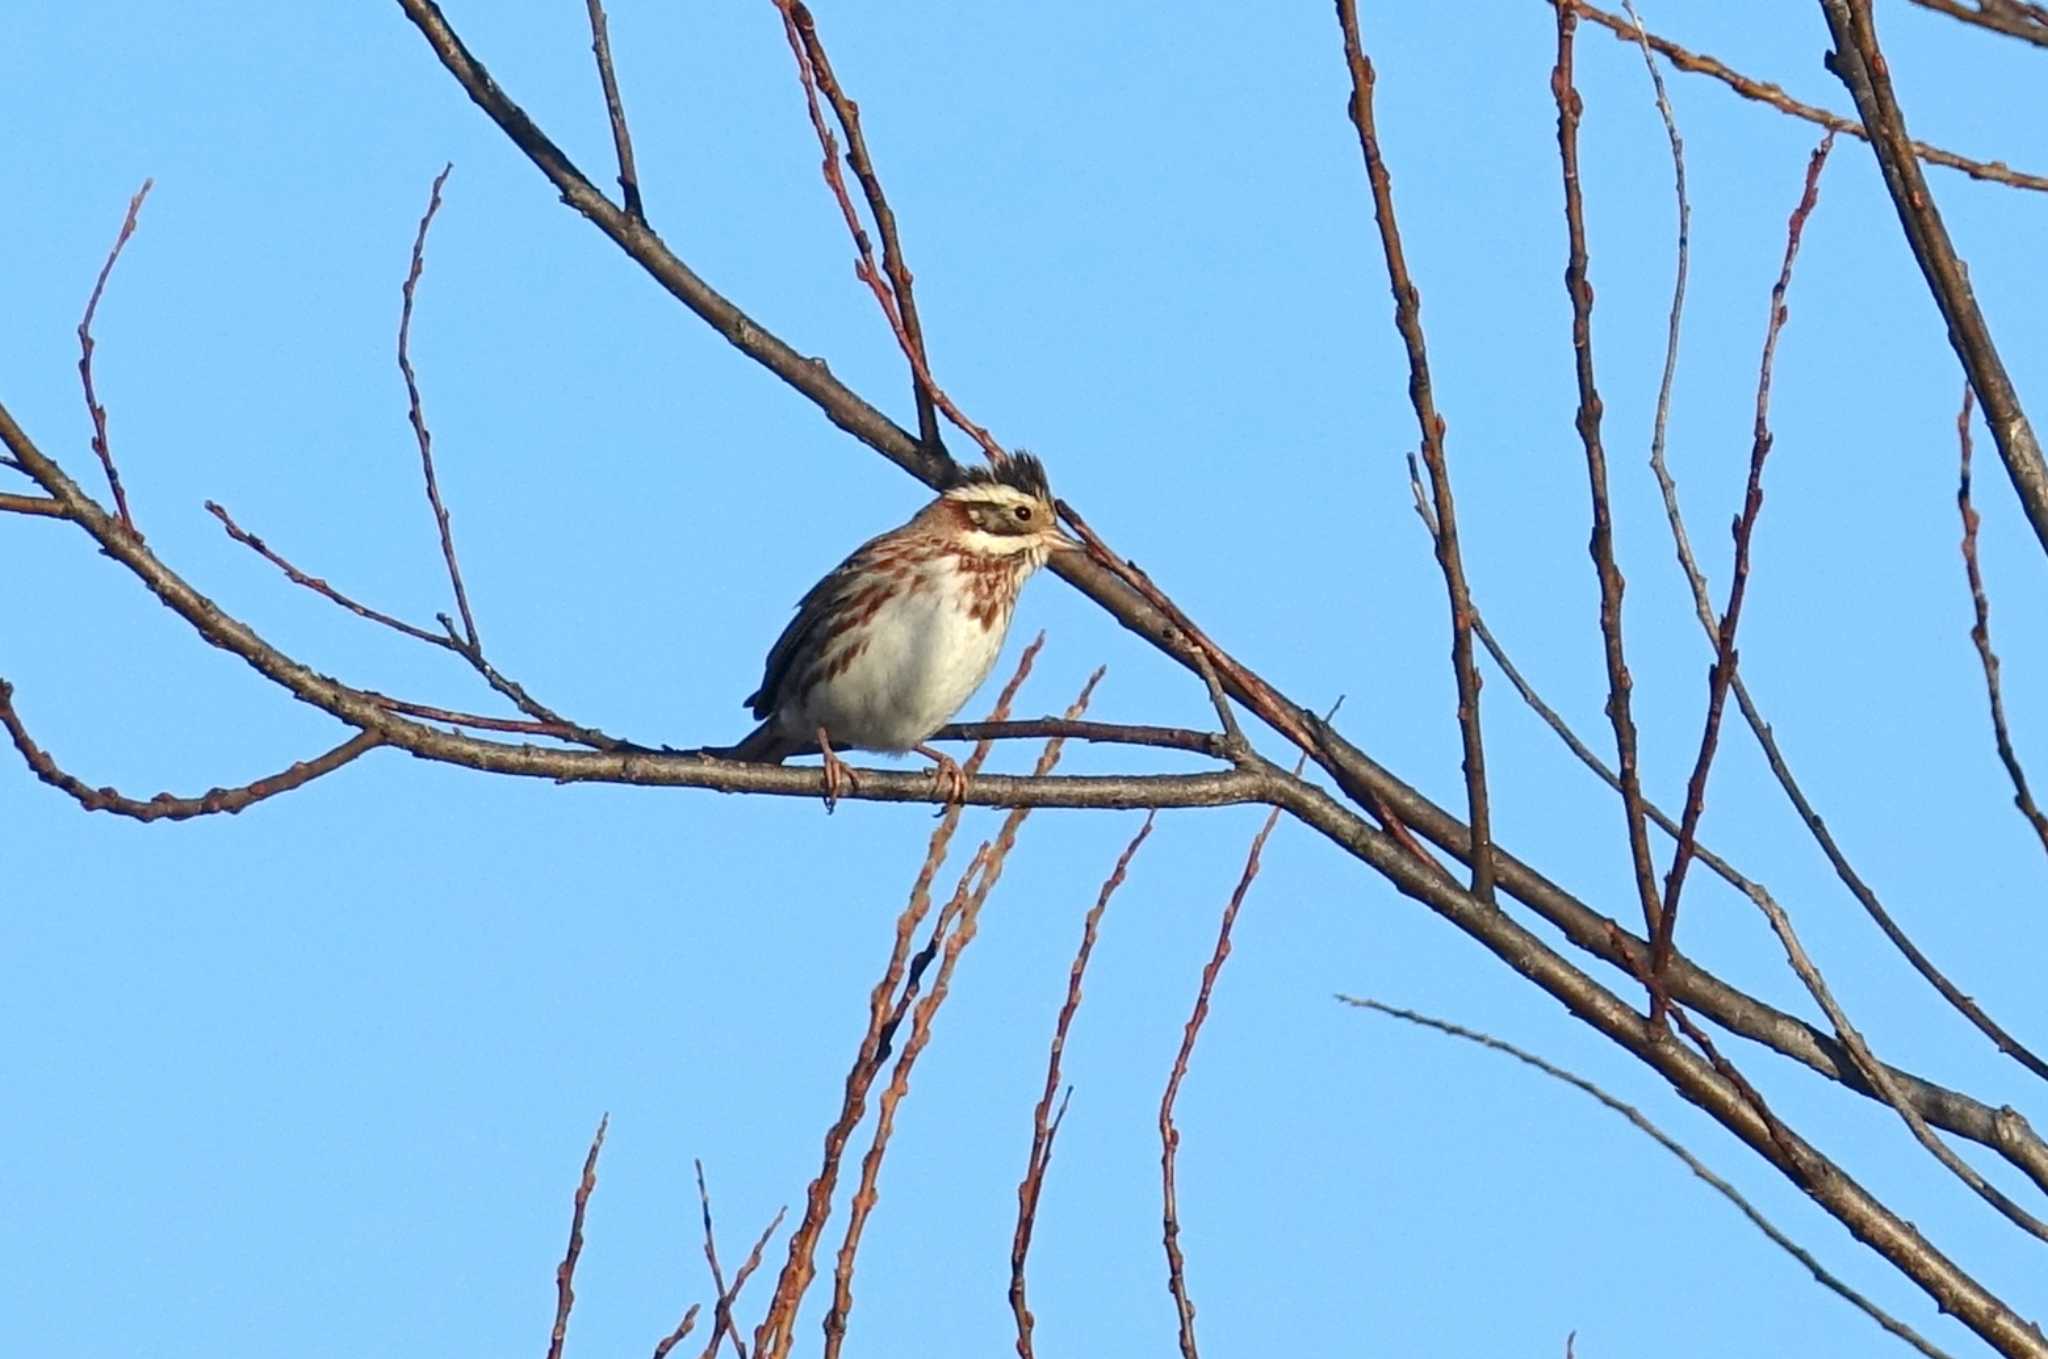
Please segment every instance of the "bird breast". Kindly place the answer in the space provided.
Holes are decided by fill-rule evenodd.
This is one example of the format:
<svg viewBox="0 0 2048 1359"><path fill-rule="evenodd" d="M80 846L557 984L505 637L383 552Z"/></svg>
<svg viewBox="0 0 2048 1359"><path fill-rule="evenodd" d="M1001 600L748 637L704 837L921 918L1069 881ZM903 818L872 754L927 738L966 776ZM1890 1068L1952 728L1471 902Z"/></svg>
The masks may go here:
<svg viewBox="0 0 2048 1359"><path fill-rule="evenodd" d="M948 553L919 564L900 578L865 621L834 637L799 702L801 712L786 714L785 723L806 734L823 725L836 745L889 752L912 750L953 717L988 676L1005 640L1018 589L1035 564L1027 557L995 558Z"/></svg>

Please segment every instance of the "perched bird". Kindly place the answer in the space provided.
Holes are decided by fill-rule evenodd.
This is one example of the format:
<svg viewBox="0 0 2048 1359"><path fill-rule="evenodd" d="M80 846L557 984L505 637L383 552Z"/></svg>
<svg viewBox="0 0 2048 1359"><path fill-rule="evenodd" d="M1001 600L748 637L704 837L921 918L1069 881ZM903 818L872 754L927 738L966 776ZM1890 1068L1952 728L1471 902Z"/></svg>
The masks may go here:
<svg viewBox="0 0 2048 1359"><path fill-rule="evenodd" d="M828 809L855 779L833 748L923 754L935 761L934 778L951 799L964 797L965 777L957 763L925 743L960 710L988 675L1002 647L1022 584L1056 551L1080 548L1056 526L1053 499L1040 460L1020 451L998 467L970 469L903 525L864 544L808 591L768 655L761 685L745 702L761 725L727 753L734 758L775 763L816 746L824 758Z"/></svg>

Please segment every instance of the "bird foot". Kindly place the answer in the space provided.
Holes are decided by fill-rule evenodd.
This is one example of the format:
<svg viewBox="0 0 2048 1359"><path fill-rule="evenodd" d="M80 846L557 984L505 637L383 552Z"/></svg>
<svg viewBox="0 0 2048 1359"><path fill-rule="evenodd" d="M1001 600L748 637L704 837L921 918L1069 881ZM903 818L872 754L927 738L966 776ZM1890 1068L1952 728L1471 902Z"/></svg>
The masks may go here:
<svg viewBox="0 0 2048 1359"><path fill-rule="evenodd" d="M964 805L967 788L967 777L959 764L949 756L928 746L921 745L915 750L935 762L932 772L936 788L946 805Z"/></svg>
<svg viewBox="0 0 2048 1359"><path fill-rule="evenodd" d="M839 759L832 747L826 729L820 726L817 733L818 744L822 755L825 786L824 803L829 816L836 808L837 802L842 795L859 787L859 779L852 769Z"/></svg>

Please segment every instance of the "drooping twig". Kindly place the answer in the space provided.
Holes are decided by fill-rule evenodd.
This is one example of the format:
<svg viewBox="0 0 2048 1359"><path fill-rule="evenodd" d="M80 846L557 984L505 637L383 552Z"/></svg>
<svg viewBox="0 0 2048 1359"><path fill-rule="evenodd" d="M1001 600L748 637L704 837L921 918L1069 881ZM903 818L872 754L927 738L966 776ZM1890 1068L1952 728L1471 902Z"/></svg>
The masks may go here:
<svg viewBox="0 0 2048 1359"><path fill-rule="evenodd" d="M1770 295L1770 310L1760 363L1751 452L1743 503L1733 527L1734 548L1728 602L1717 626L1715 659L1709 674L1709 694L1701 744L1689 781L1678 835L1665 885L1652 962L1653 977L1661 978L1668 969L1680 896L1694 846L1727 697L1738 663L1736 636L1748 582L1752 538L1763 500L1762 474L1773 440L1769 425L1769 401L1776 349L1788 312L1785 302L1805 225L1818 201L1819 178L1835 137L1830 131L1810 156L1800 198L1789 219L1783 263Z"/></svg>
<svg viewBox="0 0 2048 1359"><path fill-rule="evenodd" d="M145 822L161 820L179 821L212 814L236 814L257 802L300 787L347 764L385 742L374 732L359 732L335 748L308 761L297 762L276 774L233 788L216 787L199 796L178 796L165 792L146 800L127 797L110 787L95 788L63 770L31 737L13 705L13 686L0 679L0 723L31 771L44 783L70 796L86 810L107 812Z"/></svg>
<svg viewBox="0 0 2048 1359"><path fill-rule="evenodd" d="M756 1351L793 1326L794 1312L813 1275L816 1244L832 1206L845 1144L867 1110L867 1097L887 1055L886 1046L893 1029L899 991L911 953L916 929L930 910L930 886L945 858L962 814L960 805L948 805L931 836L927 854L912 885L904 911L899 915L890 956L870 995L868 1024L846 1079L839 1114L826 1133L821 1169L807 1189L804 1211L790 1240L789 1254L756 1337ZM1045 640L1042 632L1022 651L1016 668L1000 693L989 718L1004 721ZM972 780L994 746L983 741L963 764L963 772Z"/></svg>
<svg viewBox="0 0 2048 1359"><path fill-rule="evenodd" d="M1860 122L1793 99L1779 85L1750 78L1712 57L1695 53L1651 32L1641 36L1679 70L1713 77L1740 95L1829 130L1868 140L1866 131ZM2037 191L2048 191L2048 177L2013 170L2002 162L1976 160L1917 141L1911 143L1912 152L1923 162L1957 170L1974 179ZM1639 28L1625 18L1596 8L1584 0L1571 0L1578 14L1611 31L1620 41L1638 41Z"/></svg>
<svg viewBox="0 0 2048 1359"><path fill-rule="evenodd" d="M607 17L601 0L586 0L592 39L592 50L599 72L618 163L618 178L625 210L631 217L644 223L646 219L635 165L631 139L620 95L610 49Z"/></svg>
<svg viewBox="0 0 2048 1359"><path fill-rule="evenodd" d="M1410 275L1394 207L1389 172L1379 144L1373 102L1376 74L1362 44L1356 0L1337 0L1336 6L1352 88L1349 109L1364 159L1394 305L1394 323L1405 347L1409 369L1408 393L1417 419L1423 461L1428 470L1438 529L1433 539L1447 594L1451 626L1451 650L1467 797L1473 893L1483 900L1493 901L1495 872L1480 707L1480 679L1472 652L1471 601L1462 558L1453 493L1444 448L1445 423L1435 405L1420 311L1420 294Z"/></svg>
<svg viewBox="0 0 2048 1359"><path fill-rule="evenodd" d="M1582 103L1572 79L1573 39L1577 15L1570 2L1557 2L1557 60L1551 82L1558 109L1558 133L1569 244L1566 283L1572 310L1572 337L1579 400L1576 423L1585 451L1592 505L1590 550L1600 585L1599 619L1609 685L1607 712L1614 732L1628 845L1647 933L1654 938L1662 912L1650 855L1638 764L1637 737L1630 701L1632 681L1626 664L1622 628L1622 606L1625 584L1615 558L1605 453L1601 441L1602 404L1596 386L1591 339L1592 288L1589 282L1585 230L1580 189L1577 135ZM1653 1018L1661 1018L1661 993L1652 1000Z"/></svg>
<svg viewBox="0 0 2048 1359"><path fill-rule="evenodd" d="M131 199L118 235L102 266L77 329L81 352L78 365L86 406L93 426L92 447L104 470L121 524L128 532L139 534L129 508L124 488L108 443L106 411L96 397L93 368L93 357L96 346L91 327L108 280L122 252L135 230L140 209L153 186L153 178L146 178Z"/></svg>
<svg viewBox="0 0 2048 1359"><path fill-rule="evenodd" d="M1840 1280L1760 1213L1736 1188L1713 1171L1635 1107L1619 1099L1592 1082L1502 1039L1441 1019L1369 999L1339 994L1336 998L1344 1004L1376 1012L1463 1039L1507 1055L1585 1093L1617 1113L1684 1163L1695 1175L1731 1202L1757 1229L1809 1271L1816 1281L1865 1313L1880 1326L1933 1359L1947 1359L1946 1353Z"/></svg>
<svg viewBox="0 0 2048 1359"><path fill-rule="evenodd" d="M570 1314L574 1304L573 1282L575 1269L582 1250L584 1221L588 1202L596 1184L596 1166L608 1125L608 1113L601 1118L585 1160L582 1174L574 1196L571 1227L565 1254L556 1271L557 1305L546 1359L561 1359Z"/></svg>
<svg viewBox="0 0 2048 1359"><path fill-rule="evenodd" d="M1624 0L1625 9L1636 28L1636 35L1670 147L1673 166L1676 207L1676 237L1673 294L1668 316L1666 346L1652 429L1650 464L1661 482L1669 483L1665 457L1671 400L1679 352L1690 256L1690 207L1683 142L1661 72L1653 56L1649 36L1631 0Z"/></svg>
<svg viewBox="0 0 2048 1359"><path fill-rule="evenodd" d="M212 500L206 500L203 508L219 521L233 540L251 549L282 571L291 582L318 594L359 617L392 629L416 640L452 651L460 650L454 641L446 635L417 626L365 605L340 592L323 579L304 572L270 547L264 539L243 529L223 506Z"/></svg>
<svg viewBox="0 0 2048 1359"><path fill-rule="evenodd" d="M1116 861L1084 921L1081 940L1070 969L1066 996L1058 1015L1049 1048L1046 1079L1040 1098L1034 1109L1032 1139L1026 1170L1018 1188L1018 1216L1012 1244L1009 1299L1017 1329L1016 1348L1020 1359L1034 1359L1033 1336L1035 1320L1027 1301L1026 1264L1036 1223L1037 1212L1058 1131L1067 1108L1065 1096L1060 1098L1057 1114L1053 1106L1060 1084L1062 1059L1071 1026L1082 1000L1082 981L1097 938L1099 926L1111 898L1124 881L1129 865L1153 829L1156 812L1150 812Z"/></svg>
<svg viewBox="0 0 2048 1359"><path fill-rule="evenodd" d="M433 180L429 204L420 221L412 249L410 266L402 287L402 303L396 354L408 397L408 417L419 447L426 495L434 515L456 605L462 624L462 638L472 651L482 649L455 552L449 516L439 490L432 453L432 436L423 414L419 389L408 348L417 287L424 265L424 248L429 228L442 203L442 189L452 169L452 162Z"/></svg>
<svg viewBox="0 0 2048 1359"><path fill-rule="evenodd" d="M1245 867L1221 917L1216 944L1202 971L1197 994L1163 1093L1158 1118L1162 1150L1162 1242L1168 1268L1168 1285L1176 1307L1179 1349L1183 1359L1199 1359L1195 1333L1195 1307L1187 1287L1184 1254L1179 1243L1180 1229L1177 1198L1177 1154L1181 1136L1172 1116L1179 1091L1186 1076L1194 1047L1210 1008L1214 987L1231 949L1231 933L1240 908L1259 871L1263 847L1278 822L1277 810L1269 814L1250 844ZM1306 764L1306 753L1294 765L1297 776Z"/></svg>
<svg viewBox="0 0 2048 1359"><path fill-rule="evenodd" d="M1972 444L1970 430L1973 392L1966 383L1957 424L1960 447L1960 468L1958 500L1963 526L1961 549L1974 610L1974 622L1970 634L1984 672L1996 748L2015 790L2015 804L2048 850L2048 819L2036 804L2010 735L2002 695L1999 659L1992 647L1989 632L1989 604L1982 577L1977 548L1980 517L1972 503Z"/></svg>
<svg viewBox="0 0 2048 1359"><path fill-rule="evenodd" d="M1876 37L1870 0L1820 0L1835 44L1828 64L1854 98L1911 249L1945 322L1949 340L1969 377L2012 484L2042 547L2048 551L2048 463L1990 332L1917 159Z"/></svg>
<svg viewBox="0 0 2048 1359"><path fill-rule="evenodd" d="M1031 809L1020 807L1009 811L978 866L962 876L959 888L935 922L924 948L913 962L883 1040L886 1049L935 954L939 963L931 986L910 1011L910 1031L879 1101L876 1124L850 1205L846 1230L835 1262L833 1302L824 1321L825 1359L838 1359L852 1305L852 1279L864 1228L879 1199L878 1179L900 1105L907 1096L912 1069L930 1041L935 1015L949 995L951 978L965 947L976 936L981 909L1002 874L1006 860ZM1099 667L1089 677L1065 715L1070 721L1082 717L1105 670ZM1050 775L1061 758L1064 742L1056 737L1048 740L1034 766L1035 777ZM788 1353L786 1336L774 1359Z"/></svg>
<svg viewBox="0 0 2048 1359"><path fill-rule="evenodd" d="M2048 47L2048 7L2019 0L1972 0L1971 4L1960 0L1911 0L1914 4L1990 31L2021 39L2038 46Z"/></svg>

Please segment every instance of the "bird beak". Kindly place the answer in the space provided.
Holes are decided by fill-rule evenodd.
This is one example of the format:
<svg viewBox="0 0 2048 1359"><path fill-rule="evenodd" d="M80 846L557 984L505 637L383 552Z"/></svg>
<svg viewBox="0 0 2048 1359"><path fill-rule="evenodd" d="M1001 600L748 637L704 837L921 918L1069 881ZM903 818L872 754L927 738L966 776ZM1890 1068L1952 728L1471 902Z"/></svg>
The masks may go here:
<svg viewBox="0 0 2048 1359"><path fill-rule="evenodd" d="M1065 529L1055 526L1050 542L1051 550L1056 551L1085 552L1086 548L1084 544Z"/></svg>

